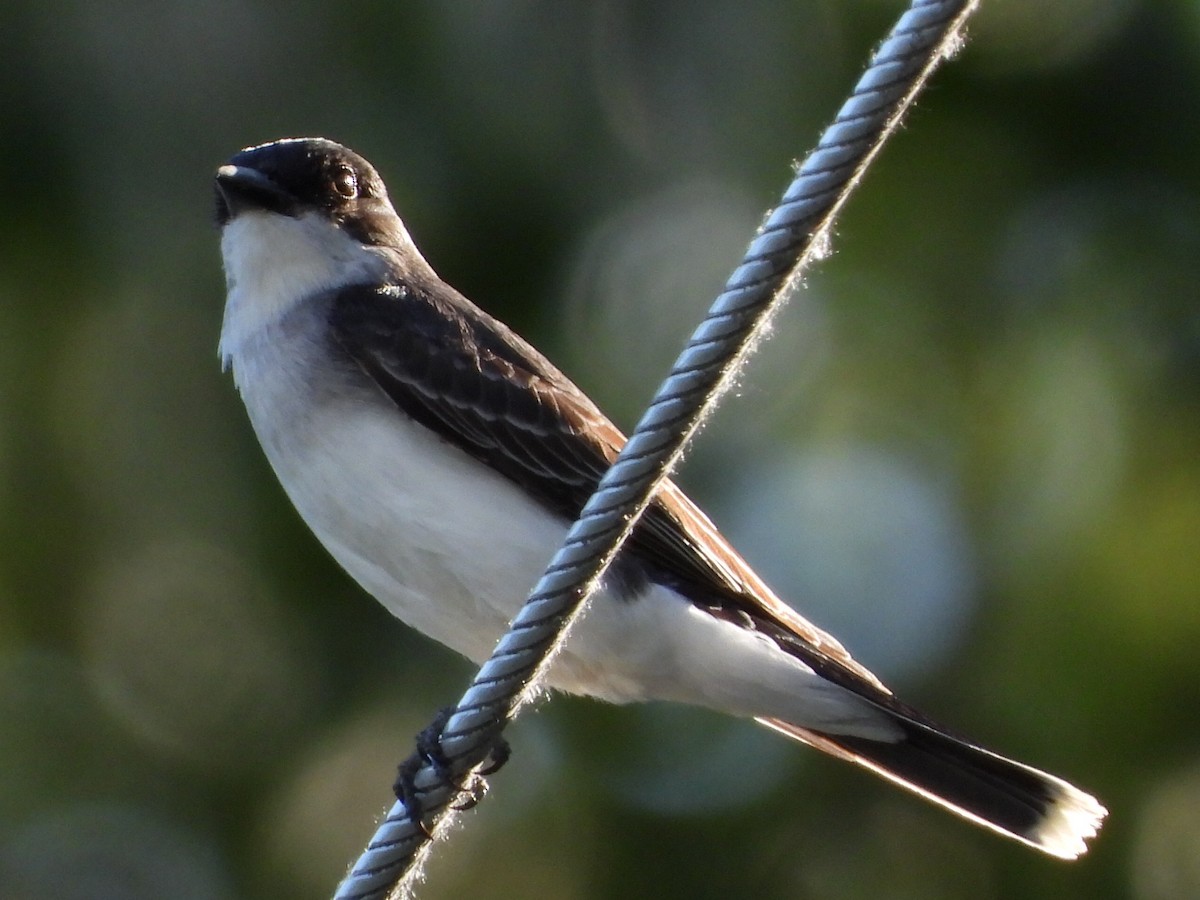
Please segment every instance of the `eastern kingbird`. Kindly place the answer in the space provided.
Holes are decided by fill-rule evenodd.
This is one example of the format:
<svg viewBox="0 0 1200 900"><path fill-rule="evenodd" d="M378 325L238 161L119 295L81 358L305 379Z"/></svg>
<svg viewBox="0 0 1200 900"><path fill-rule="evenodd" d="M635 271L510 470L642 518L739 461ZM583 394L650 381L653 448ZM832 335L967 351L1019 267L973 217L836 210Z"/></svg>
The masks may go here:
<svg viewBox="0 0 1200 900"><path fill-rule="evenodd" d="M532 346L441 280L417 250L391 204L380 176L364 158L331 140L285 139L242 150L216 172L216 200L228 294L218 352L230 369L262 446L287 495L323 545L357 582L403 621L478 663L486 658L626 439L589 398ZM669 480L662 485L547 675L548 687L617 702L669 699L746 717L867 769L975 822L1054 856L1075 858L1107 813L1095 799L1062 780L953 736L899 700L837 642L780 601L694 504Z"/></svg>

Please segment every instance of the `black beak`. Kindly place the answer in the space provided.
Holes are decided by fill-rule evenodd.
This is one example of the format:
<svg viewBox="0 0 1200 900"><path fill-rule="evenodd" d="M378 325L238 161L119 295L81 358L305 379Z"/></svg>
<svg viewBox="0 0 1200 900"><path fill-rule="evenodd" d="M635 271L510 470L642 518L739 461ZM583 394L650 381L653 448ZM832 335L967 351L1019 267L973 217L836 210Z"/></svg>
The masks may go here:
<svg viewBox="0 0 1200 900"><path fill-rule="evenodd" d="M226 164L217 169L216 180L217 221L220 226L224 225L243 211L262 210L290 216L295 214L296 200L268 176L256 169L244 166Z"/></svg>

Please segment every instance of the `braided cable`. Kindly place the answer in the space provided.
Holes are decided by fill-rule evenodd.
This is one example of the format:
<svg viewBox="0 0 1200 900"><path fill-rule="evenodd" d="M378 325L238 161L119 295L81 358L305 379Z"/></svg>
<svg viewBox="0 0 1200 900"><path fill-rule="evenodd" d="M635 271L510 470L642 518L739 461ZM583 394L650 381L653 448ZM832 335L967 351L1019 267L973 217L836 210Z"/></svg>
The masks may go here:
<svg viewBox="0 0 1200 900"><path fill-rule="evenodd" d="M937 64L959 47L961 26L979 0L913 0L876 52L854 90L752 240L743 259L682 352L639 424L569 531L563 545L442 728L440 744L448 768L426 763L412 779L423 819L413 820L403 803L397 802L379 825L368 846L338 888L334 900L378 900L409 895L435 833L470 795L469 786L520 705L529 699L586 600L688 441L749 353L753 343L808 264L825 253L831 223Z"/></svg>

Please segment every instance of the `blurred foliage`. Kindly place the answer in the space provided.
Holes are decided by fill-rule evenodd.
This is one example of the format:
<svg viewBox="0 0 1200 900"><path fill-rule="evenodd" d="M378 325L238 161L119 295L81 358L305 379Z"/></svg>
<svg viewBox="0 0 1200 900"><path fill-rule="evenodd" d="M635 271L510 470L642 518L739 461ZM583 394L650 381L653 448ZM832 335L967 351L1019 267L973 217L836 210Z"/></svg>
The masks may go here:
<svg viewBox="0 0 1200 900"><path fill-rule="evenodd" d="M531 337L628 427L787 178L787 164L811 145L900 6L894 2L369 2L219 0L107 3L9 1L0 17L0 230L0 895L9 898L325 898L386 809L393 769L435 709L456 699L471 669L393 621L337 570L291 511L261 455L215 349L224 297L209 183L213 170L239 147L286 135L327 134L375 161L424 253L449 281ZM940 72L841 220L832 255L798 292L679 475L773 583L914 701L989 745L1075 779L1109 804L1112 820L1087 858L1071 866L1040 858L748 724L672 707L623 709L558 697L513 728L514 761L493 779L493 796L432 859L422 897L1138 898L1200 897L1200 90L1200 7L1191 0L986 1L960 57Z"/></svg>

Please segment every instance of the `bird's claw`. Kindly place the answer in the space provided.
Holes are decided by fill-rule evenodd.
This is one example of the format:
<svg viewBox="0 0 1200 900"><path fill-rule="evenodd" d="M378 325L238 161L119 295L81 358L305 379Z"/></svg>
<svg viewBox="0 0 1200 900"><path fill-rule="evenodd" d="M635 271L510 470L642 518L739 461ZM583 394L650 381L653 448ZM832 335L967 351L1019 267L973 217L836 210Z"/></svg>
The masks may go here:
<svg viewBox="0 0 1200 900"><path fill-rule="evenodd" d="M441 743L442 732L455 710L450 706L439 711L431 724L416 735L416 752L398 767L398 776L392 788L396 797L404 806L410 818L430 840L433 836L424 821L422 805L415 783L416 774L428 763L443 782L456 788L465 798L450 807L456 811L463 811L473 808L486 794L488 787L486 778L503 767L511 755L510 745L501 737L497 737L489 751L486 765L477 772L460 779L453 777L451 762L446 756Z"/></svg>

